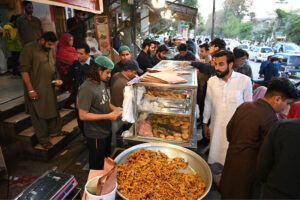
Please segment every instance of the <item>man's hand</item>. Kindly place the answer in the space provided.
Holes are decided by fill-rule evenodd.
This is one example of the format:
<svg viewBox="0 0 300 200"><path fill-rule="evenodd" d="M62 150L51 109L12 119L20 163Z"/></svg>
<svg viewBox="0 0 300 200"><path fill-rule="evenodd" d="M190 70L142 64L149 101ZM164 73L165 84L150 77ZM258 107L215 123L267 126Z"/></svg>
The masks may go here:
<svg viewBox="0 0 300 200"><path fill-rule="evenodd" d="M63 82L62 80L54 80L51 82L55 84L55 86L60 86L64 83Z"/></svg>
<svg viewBox="0 0 300 200"><path fill-rule="evenodd" d="M96 51L95 47L91 47L91 51L93 52L97 52Z"/></svg>
<svg viewBox="0 0 300 200"><path fill-rule="evenodd" d="M32 91L34 92L28 93L30 99L33 100L38 100L39 96L38 98L38 95L36 91Z"/></svg>
<svg viewBox="0 0 300 200"><path fill-rule="evenodd" d="M120 117L121 113L117 112L112 112L108 114L108 119L111 120L116 120Z"/></svg>
<svg viewBox="0 0 300 200"><path fill-rule="evenodd" d="M191 64L191 62L189 61L183 61L180 63L180 67L183 67Z"/></svg>
<svg viewBox="0 0 300 200"><path fill-rule="evenodd" d="M206 125L208 124L203 124L203 132L204 136L208 139L210 139L210 131L208 126Z"/></svg>

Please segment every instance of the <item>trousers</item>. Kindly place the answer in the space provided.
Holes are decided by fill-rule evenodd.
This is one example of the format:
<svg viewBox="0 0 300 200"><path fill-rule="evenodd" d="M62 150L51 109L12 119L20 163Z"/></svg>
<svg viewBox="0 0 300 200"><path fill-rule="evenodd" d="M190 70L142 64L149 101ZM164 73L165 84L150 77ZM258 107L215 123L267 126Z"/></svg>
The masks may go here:
<svg viewBox="0 0 300 200"><path fill-rule="evenodd" d="M100 170L103 169L104 165L104 158L110 156L111 146L111 141L112 137L110 136L108 137L99 139L91 138L87 137L87 143L89 154L89 168L92 169Z"/></svg>

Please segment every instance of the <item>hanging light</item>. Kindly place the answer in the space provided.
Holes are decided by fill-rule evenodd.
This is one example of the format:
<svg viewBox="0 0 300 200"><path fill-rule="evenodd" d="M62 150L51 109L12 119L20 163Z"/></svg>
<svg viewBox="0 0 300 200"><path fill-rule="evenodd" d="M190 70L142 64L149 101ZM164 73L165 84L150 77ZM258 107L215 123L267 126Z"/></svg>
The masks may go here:
<svg viewBox="0 0 300 200"><path fill-rule="evenodd" d="M167 10L164 15L165 20L166 19L170 19L172 14L171 11L172 10Z"/></svg>
<svg viewBox="0 0 300 200"><path fill-rule="evenodd" d="M163 8L165 5L165 0L152 0L152 4L154 8Z"/></svg>

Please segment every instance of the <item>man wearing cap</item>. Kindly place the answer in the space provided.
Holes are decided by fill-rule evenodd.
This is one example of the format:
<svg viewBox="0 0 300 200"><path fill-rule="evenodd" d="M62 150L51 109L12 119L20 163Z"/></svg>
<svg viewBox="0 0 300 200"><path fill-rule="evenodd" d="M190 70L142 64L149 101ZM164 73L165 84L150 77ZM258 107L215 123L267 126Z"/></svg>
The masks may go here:
<svg viewBox="0 0 300 200"><path fill-rule="evenodd" d="M94 38L91 30L88 30L87 33L86 42L90 49L90 55L94 60L97 57L102 55L101 51L99 51L98 47L98 43L96 39ZM80 44L81 43L77 44L80 45Z"/></svg>
<svg viewBox="0 0 300 200"><path fill-rule="evenodd" d="M107 84L111 76L111 71L114 67L113 63L108 57L100 56L95 59L95 63L90 69L88 73L88 79L80 86L79 91L78 98L79 118L84 121L84 132L87 139L87 144L89 152L89 169L102 169L104 164L104 158L109 156L111 147L112 130L111 121L116 120L120 117L120 113L113 111L117 108L110 103L110 96L106 87L106 83Z"/></svg>
<svg viewBox="0 0 300 200"><path fill-rule="evenodd" d="M122 71L115 74L114 75L111 80L111 85L110 89L111 93L111 102L114 106L118 107L122 107L123 101L123 91L128 81L132 80L137 75L142 73L143 71L140 69L138 64L137 61L130 59L132 60L129 60L124 63L124 67Z"/></svg>
<svg viewBox="0 0 300 200"><path fill-rule="evenodd" d="M111 92L111 102L114 106L118 107L122 107L123 105L124 93L124 89L128 82L134 78L137 74L141 74L143 71L140 69L138 64L136 60L135 60L129 59L131 60L127 60L124 64L124 67L122 71L115 74L114 75L111 80L110 90ZM113 131L112 144L114 148L116 145L116 134L125 124L122 120L117 120L112 123L112 133Z"/></svg>
<svg viewBox="0 0 300 200"><path fill-rule="evenodd" d="M124 64L127 60L131 59L131 52L129 47L125 45L124 45L119 48L119 53L120 61L116 64L115 64L114 68L111 73L111 77L113 77L114 74L118 72L121 72L124 68Z"/></svg>

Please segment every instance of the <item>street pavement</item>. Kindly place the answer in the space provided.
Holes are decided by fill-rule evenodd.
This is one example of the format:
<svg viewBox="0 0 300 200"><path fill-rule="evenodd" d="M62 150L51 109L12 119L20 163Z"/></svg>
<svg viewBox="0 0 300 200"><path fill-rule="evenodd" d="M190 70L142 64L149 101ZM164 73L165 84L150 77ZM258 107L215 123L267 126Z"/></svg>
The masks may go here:
<svg viewBox="0 0 300 200"><path fill-rule="evenodd" d="M248 60L249 64L251 67L253 76L253 80L254 80L258 79L260 66L262 64L259 62L257 63L253 61Z"/></svg>

